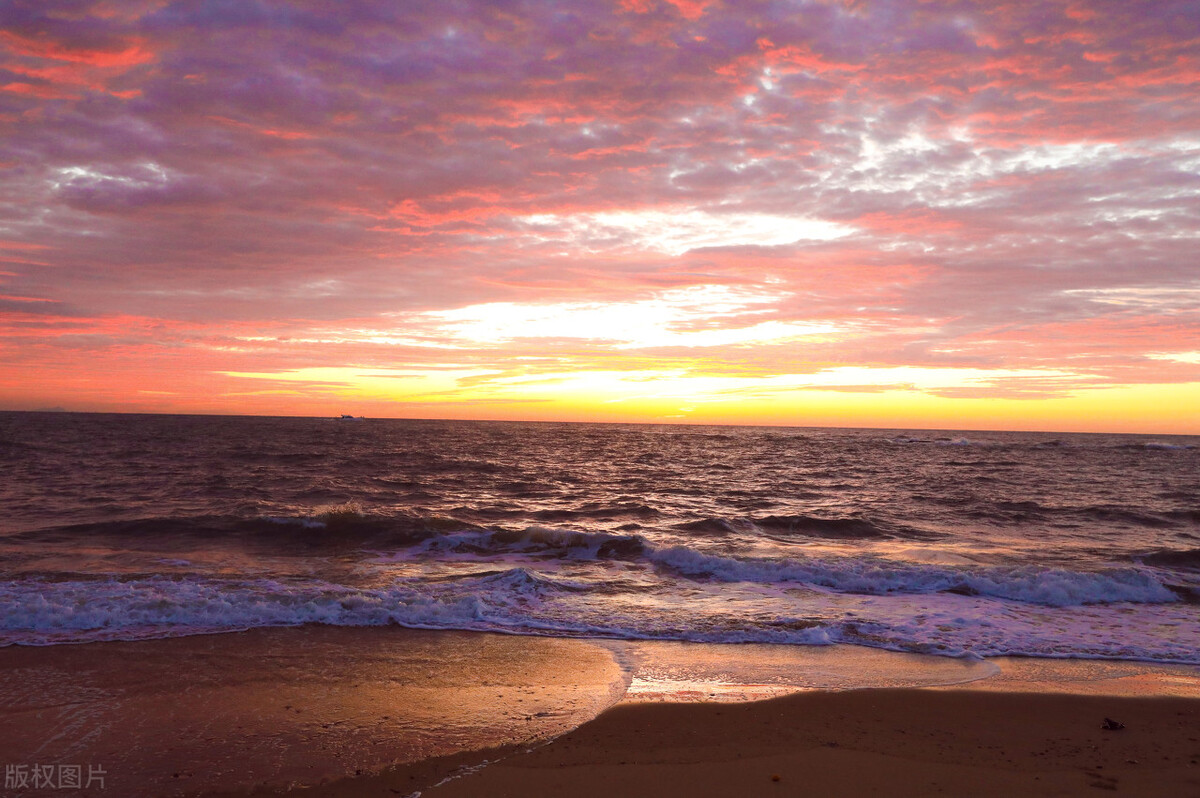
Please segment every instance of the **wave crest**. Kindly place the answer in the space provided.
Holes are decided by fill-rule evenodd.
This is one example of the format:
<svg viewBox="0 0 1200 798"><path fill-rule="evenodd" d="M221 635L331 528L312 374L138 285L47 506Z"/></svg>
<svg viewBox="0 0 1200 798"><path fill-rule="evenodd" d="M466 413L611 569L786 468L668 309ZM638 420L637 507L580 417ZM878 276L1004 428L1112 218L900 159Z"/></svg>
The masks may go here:
<svg viewBox="0 0 1200 798"><path fill-rule="evenodd" d="M735 582L792 583L835 592L881 595L949 592L1059 607L1121 602L1164 603L1178 600L1178 596L1149 573L1135 568L1114 569L1103 572L1081 572L1033 566L960 569L866 558L834 560L794 560L738 559L703 553L682 546L653 551L650 558L660 565L688 577Z"/></svg>

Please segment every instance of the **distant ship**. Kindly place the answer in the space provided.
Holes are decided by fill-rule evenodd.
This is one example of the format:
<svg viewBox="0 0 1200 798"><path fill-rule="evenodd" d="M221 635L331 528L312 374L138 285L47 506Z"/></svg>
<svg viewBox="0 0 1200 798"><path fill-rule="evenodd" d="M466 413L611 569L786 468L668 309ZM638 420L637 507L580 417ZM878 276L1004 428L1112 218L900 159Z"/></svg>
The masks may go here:
<svg viewBox="0 0 1200 798"><path fill-rule="evenodd" d="M356 421L365 420L365 417L361 416L356 417L350 414L342 414L335 420L348 421Z"/></svg>

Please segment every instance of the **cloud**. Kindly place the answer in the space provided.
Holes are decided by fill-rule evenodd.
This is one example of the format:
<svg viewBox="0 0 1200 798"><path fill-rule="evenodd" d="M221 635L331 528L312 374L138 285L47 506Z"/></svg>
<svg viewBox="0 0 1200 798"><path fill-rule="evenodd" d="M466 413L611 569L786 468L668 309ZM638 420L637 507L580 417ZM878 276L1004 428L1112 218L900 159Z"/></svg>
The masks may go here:
<svg viewBox="0 0 1200 798"><path fill-rule="evenodd" d="M1195 254L1200 234L1200 14L1192 2L837 2L533 2L524 4L251 2L19 2L0 8L0 321L11 335L0 369L85 370L183 351L196 374L281 373L300 367L422 368L451 357L469 368L521 368L630 369L675 366L694 373L807 374L840 367L1064 371L1050 382L1004 378L940 390L959 396L1057 396L1098 386L1195 380L1194 369L1150 354L1189 351L1200 324ZM734 313L679 299L708 291L757 299Z"/></svg>
<svg viewBox="0 0 1200 798"><path fill-rule="evenodd" d="M574 215L534 214L518 220L535 239L564 242L566 250L598 251L626 249L659 251L671 255L680 255L695 249L714 247L773 246L792 244L802 241L835 239L850 234L852 228L821 220L760 213L716 213L687 208L667 209L629 211L606 211Z"/></svg>

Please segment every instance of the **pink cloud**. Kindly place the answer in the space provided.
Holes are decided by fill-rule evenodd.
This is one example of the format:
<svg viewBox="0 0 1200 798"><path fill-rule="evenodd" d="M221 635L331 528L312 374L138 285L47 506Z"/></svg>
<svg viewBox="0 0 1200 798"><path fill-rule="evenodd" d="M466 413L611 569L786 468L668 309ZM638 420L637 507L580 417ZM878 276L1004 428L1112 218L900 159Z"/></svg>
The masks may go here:
<svg viewBox="0 0 1200 798"><path fill-rule="evenodd" d="M218 343L264 330L315 340L333 326L399 329L422 312L495 302L631 301L687 286L724 286L777 292L764 318L837 323L856 334L789 350L766 345L717 347L695 366L769 372L821 364L1085 363L1090 381L1191 380L1191 370L1146 358L1144 353L1180 347L1194 333L1200 149L1200 15L1188 3L826 3L737 5L629 0L505 7L373 3L118 4L79 2L60 15L25 1L0 10L0 198L3 322L29 357L8 346L4 368L71 369L83 350L98 360L184 349L198 371L265 370L287 363L425 363L430 352L359 344ZM726 218L819 220L844 227L832 241L711 242L681 253L653 247L653 236L594 221L598 213L705 213L715 230ZM626 362L627 354L544 340L511 349L527 356L539 347L573 363ZM1113 302L1112 297L1149 288L1158 290L1152 312ZM467 363L497 365L504 354L455 351ZM731 328L750 320L729 315L713 324ZM16 307L56 308L60 319Z"/></svg>

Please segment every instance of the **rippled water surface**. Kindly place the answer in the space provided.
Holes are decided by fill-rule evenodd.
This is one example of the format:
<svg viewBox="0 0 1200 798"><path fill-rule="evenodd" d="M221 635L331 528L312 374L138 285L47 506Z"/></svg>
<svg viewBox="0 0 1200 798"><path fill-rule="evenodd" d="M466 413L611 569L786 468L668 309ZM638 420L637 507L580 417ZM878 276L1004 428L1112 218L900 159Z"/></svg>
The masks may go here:
<svg viewBox="0 0 1200 798"><path fill-rule="evenodd" d="M840 642L951 655L1029 654L1200 662L1200 438L770 428L0 413L0 569L0 640L34 644L159 636L309 622L497 630L526 634L809 644Z"/></svg>

